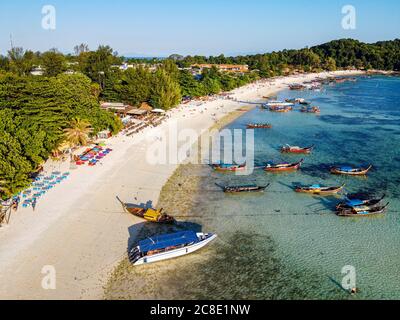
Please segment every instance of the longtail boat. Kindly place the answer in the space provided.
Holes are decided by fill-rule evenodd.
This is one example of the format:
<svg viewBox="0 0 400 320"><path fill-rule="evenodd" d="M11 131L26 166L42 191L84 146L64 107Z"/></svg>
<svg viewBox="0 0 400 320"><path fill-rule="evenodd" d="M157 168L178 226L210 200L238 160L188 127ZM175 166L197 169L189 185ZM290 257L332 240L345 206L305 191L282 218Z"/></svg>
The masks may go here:
<svg viewBox="0 0 400 320"><path fill-rule="evenodd" d="M270 124L248 124L247 127L247 129L271 129L272 127L272 125Z"/></svg>
<svg viewBox="0 0 400 320"><path fill-rule="evenodd" d="M317 114L321 113L320 108L316 106L303 106L300 110L301 112L306 113L317 113Z"/></svg>
<svg viewBox="0 0 400 320"><path fill-rule="evenodd" d="M303 186L299 186L295 188L295 191L299 193L303 193L321 195L329 195L336 194L343 190L343 189L345 185L343 184L342 186L330 187L323 187L319 185Z"/></svg>
<svg viewBox="0 0 400 320"><path fill-rule="evenodd" d="M341 209L337 211L337 215L339 216L348 217L357 217L375 215L383 214L386 212L387 208L389 205L389 203L385 204L387 205L381 206L370 207L366 206L361 208L355 208Z"/></svg>
<svg viewBox="0 0 400 320"><path fill-rule="evenodd" d="M294 105L295 104L291 102L277 101L270 101L265 104L266 107L293 107Z"/></svg>
<svg viewBox="0 0 400 320"><path fill-rule="evenodd" d="M302 159L302 160L296 163L288 164L287 163L281 164L267 164L267 165L264 170L270 172L278 172L295 171L299 169L304 161L304 159Z"/></svg>
<svg viewBox="0 0 400 320"><path fill-rule="evenodd" d="M304 85L298 84L291 84L293 85L289 85L290 90L302 90L306 88Z"/></svg>
<svg viewBox="0 0 400 320"><path fill-rule="evenodd" d="M163 213L163 209L159 210L154 209L150 208L143 208L131 205L128 204L123 202L118 196L117 199L121 204L126 212L138 217L146 220L150 222L159 223L174 223L175 219L173 217Z"/></svg>
<svg viewBox="0 0 400 320"><path fill-rule="evenodd" d="M263 192L271 185L269 184L265 186L250 185L236 186L226 186L222 187L223 191L226 193L248 193L259 192Z"/></svg>
<svg viewBox="0 0 400 320"><path fill-rule="evenodd" d="M215 169L214 170L222 172L231 172L242 171L246 170L246 163L242 164L215 164L211 166Z"/></svg>
<svg viewBox="0 0 400 320"><path fill-rule="evenodd" d="M193 231L183 231L177 233L154 236L139 242L137 246L129 250L128 254L130 262L134 265L142 265L182 256L192 253L202 248L218 237L216 234L208 233L197 233Z"/></svg>
<svg viewBox="0 0 400 320"><path fill-rule="evenodd" d="M337 210L355 208L357 211L357 208L361 208L366 206L368 207L372 207L377 205L380 204L382 200L387 196L385 195L384 194L381 198L373 199L347 199L346 201L339 204L336 207Z"/></svg>
<svg viewBox="0 0 400 320"><path fill-rule="evenodd" d="M289 106L270 106L269 109L271 112L278 112L285 113L289 112L293 110L293 107Z"/></svg>
<svg viewBox="0 0 400 320"><path fill-rule="evenodd" d="M331 168L330 172L333 174L348 175L365 175L371 170L372 166L371 164L368 168L356 168L348 166L343 166L335 167Z"/></svg>
<svg viewBox="0 0 400 320"><path fill-rule="evenodd" d="M305 154L310 154L312 151L314 147L315 146L306 147L302 148L302 147L286 145L281 148L281 152L284 153L288 153Z"/></svg>

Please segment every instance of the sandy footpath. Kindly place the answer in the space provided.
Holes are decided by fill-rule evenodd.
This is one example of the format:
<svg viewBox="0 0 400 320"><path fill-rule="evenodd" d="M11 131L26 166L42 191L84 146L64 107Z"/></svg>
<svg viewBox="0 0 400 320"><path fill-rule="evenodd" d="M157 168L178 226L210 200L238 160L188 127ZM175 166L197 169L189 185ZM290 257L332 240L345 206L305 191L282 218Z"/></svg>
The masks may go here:
<svg viewBox="0 0 400 320"><path fill-rule="evenodd" d="M70 178L52 190L39 202L35 212L30 209L21 209L12 216L10 225L0 228L0 299L102 299L104 287L110 273L126 254L128 239L135 236L135 226L142 221L132 216L125 214L116 199L117 195L128 202L140 204L150 202L156 206L162 187L177 168L178 164L152 165L146 161L147 147L157 140L148 140L148 134L154 132L165 133L164 139L168 145L169 124L176 121L178 129L193 128L200 135L202 131L214 125L217 120L245 105L229 100L220 99L197 106L193 104L179 107L169 112L169 119L156 129L150 128L132 137L118 136L111 139L108 144L114 151L104 159L100 165L91 168L86 166L71 170L68 163L60 164L47 164L48 170L71 171ZM349 75L355 72L341 72L314 74L277 78L239 88L232 92L232 96L239 101L261 101L263 96L267 96L285 88L288 84L303 82L319 77ZM43 289L42 280L47 275L42 273L44 266L53 266L56 273L56 290Z"/></svg>

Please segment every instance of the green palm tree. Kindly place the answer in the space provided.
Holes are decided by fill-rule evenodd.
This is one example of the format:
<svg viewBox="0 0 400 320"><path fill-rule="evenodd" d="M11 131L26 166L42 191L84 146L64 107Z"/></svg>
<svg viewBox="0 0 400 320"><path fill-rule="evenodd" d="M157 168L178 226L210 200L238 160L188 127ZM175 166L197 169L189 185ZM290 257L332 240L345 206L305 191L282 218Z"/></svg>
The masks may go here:
<svg viewBox="0 0 400 320"><path fill-rule="evenodd" d="M93 131L89 122L88 121L75 118L69 124L69 128L64 129L64 133L65 141L71 145L79 146L79 145L83 146L87 144L89 139L89 136Z"/></svg>

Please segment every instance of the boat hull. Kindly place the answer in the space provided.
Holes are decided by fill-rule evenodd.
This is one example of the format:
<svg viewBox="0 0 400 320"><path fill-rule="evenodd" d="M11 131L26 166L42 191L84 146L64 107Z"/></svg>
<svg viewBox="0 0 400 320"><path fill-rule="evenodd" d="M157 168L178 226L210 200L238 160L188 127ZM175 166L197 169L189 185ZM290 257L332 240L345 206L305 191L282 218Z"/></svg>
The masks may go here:
<svg viewBox="0 0 400 320"><path fill-rule="evenodd" d="M226 168L218 167L214 167L214 170L220 172L232 172L245 171L246 169L246 167L236 167Z"/></svg>
<svg viewBox="0 0 400 320"><path fill-rule="evenodd" d="M303 149L296 149L282 148L281 151L283 153L301 154L311 154L312 150L312 149L305 148Z"/></svg>
<svg viewBox="0 0 400 320"><path fill-rule="evenodd" d="M274 166L268 167L268 166L264 168L265 171L274 173L287 172L291 172L299 170L303 162L303 160L301 160L301 161L295 164L293 164L285 166Z"/></svg>
<svg viewBox="0 0 400 320"><path fill-rule="evenodd" d="M199 250L217 238L217 234L215 234L204 240L193 245L157 254L150 256L146 256L141 258L133 264L135 266L149 264L171 259L187 255L195 252Z"/></svg>
<svg viewBox="0 0 400 320"><path fill-rule="evenodd" d="M298 193L310 194L315 195L331 195L339 193L342 189L343 191L343 187L338 188L333 190L307 190L299 188L298 187L295 191Z"/></svg>
<svg viewBox="0 0 400 320"><path fill-rule="evenodd" d="M351 172L343 171L337 168L333 168L330 170L332 174L343 175L357 176L361 176L365 175L369 172L372 167L370 167L364 170Z"/></svg>

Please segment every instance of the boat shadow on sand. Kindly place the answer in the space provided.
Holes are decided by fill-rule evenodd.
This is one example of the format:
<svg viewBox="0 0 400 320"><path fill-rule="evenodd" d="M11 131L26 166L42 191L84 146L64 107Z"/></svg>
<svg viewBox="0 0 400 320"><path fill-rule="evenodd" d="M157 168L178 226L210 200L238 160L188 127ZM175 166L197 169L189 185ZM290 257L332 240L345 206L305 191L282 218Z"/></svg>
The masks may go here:
<svg viewBox="0 0 400 320"><path fill-rule="evenodd" d="M129 236L127 245L128 251L138 244L139 241L146 239L153 236L158 236L163 234L167 234L174 233L182 231L189 231L202 232L202 226L196 223L192 222L182 222L180 221L173 224L159 224L148 222L143 222L130 226L128 229Z"/></svg>

